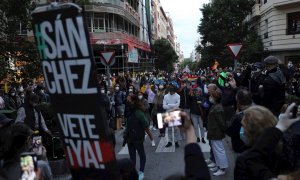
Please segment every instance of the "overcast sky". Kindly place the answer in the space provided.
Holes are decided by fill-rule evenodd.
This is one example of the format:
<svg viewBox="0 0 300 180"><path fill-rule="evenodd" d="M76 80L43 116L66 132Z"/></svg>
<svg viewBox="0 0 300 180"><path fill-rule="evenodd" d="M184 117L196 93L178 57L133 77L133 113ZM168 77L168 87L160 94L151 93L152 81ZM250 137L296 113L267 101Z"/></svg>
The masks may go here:
<svg viewBox="0 0 300 180"><path fill-rule="evenodd" d="M208 0L184 0L186 1L178 0L160 0L161 3L165 12L169 12L171 17L173 21L173 24L174 32L177 37L177 41L179 41L181 46L181 52L182 50L185 58L186 58L190 57L190 53L194 50L195 43L200 36L197 32L197 28L200 22L200 18L202 17L201 13L199 9L202 8L203 4L207 3L210 1Z"/></svg>

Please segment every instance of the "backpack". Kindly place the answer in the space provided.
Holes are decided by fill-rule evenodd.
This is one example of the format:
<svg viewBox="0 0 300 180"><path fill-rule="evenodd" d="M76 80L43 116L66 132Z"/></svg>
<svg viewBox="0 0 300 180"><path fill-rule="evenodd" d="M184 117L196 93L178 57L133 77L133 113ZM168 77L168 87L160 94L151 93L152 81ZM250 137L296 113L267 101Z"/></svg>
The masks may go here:
<svg viewBox="0 0 300 180"><path fill-rule="evenodd" d="M138 118L136 114L137 113L136 111L132 113L127 120L127 127L126 131L127 141L130 142L135 142L143 140L145 135L145 131L140 120Z"/></svg>

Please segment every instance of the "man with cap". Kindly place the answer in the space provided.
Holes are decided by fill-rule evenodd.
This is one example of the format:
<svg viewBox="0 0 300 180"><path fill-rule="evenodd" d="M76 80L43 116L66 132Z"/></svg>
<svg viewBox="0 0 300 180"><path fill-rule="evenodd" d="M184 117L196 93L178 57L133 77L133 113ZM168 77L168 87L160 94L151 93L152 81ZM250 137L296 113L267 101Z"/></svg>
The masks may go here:
<svg viewBox="0 0 300 180"><path fill-rule="evenodd" d="M278 63L279 59L274 56L270 56L264 59L264 61L267 71L266 73L266 77L263 82L263 99L262 103L263 105L271 110L276 117L280 114L280 110L285 102L285 90L286 78L283 73L278 67Z"/></svg>

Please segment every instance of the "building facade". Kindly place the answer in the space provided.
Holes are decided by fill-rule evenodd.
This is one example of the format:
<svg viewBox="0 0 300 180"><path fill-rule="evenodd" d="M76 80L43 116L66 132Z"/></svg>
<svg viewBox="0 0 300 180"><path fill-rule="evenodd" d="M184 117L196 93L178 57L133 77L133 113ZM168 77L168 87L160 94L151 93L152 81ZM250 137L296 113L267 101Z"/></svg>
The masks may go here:
<svg viewBox="0 0 300 180"><path fill-rule="evenodd" d="M148 30L146 15L146 7L145 0L93 0L88 4L83 6L85 11L85 16L90 36L96 62L99 70L102 71L106 68L101 64L99 54L102 51L114 51L116 54L116 63L110 68L114 71L139 71L145 68L150 69L152 65L151 60L149 57L150 49Z"/></svg>
<svg viewBox="0 0 300 180"><path fill-rule="evenodd" d="M247 16L246 21L251 23L251 29L256 30L260 36L262 40L264 47L264 51L269 54L274 55L281 59L283 63L287 63L288 61L292 61L295 63L300 63L300 0L257 0L255 5L253 6L251 15Z"/></svg>

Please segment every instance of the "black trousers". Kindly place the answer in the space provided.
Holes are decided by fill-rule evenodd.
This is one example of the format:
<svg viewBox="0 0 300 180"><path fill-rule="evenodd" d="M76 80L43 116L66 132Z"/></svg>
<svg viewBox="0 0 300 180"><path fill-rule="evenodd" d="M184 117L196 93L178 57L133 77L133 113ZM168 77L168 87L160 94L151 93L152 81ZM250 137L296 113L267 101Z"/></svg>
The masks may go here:
<svg viewBox="0 0 300 180"><path fill-rule="evenodd" d="M135 167L136 165L136 152L137 150L140 160L140 168L139 170L143 172L144 172L144 170L146 162L146 156L143 143L128 143L128 145L129 155L131 160L134 164Z"/></svg>

